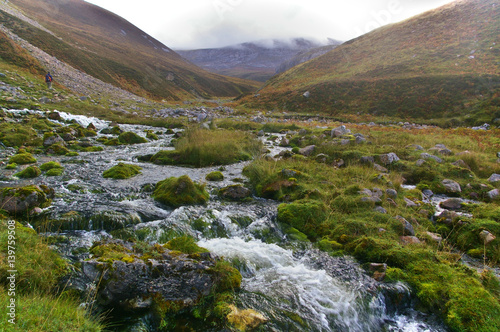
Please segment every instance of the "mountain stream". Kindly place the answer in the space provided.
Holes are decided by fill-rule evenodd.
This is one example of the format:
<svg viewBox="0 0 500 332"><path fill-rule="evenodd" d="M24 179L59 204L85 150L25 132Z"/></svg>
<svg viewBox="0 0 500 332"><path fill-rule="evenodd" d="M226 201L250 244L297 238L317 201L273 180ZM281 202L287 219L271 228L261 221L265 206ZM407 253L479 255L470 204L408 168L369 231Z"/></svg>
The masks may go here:
<svg viewBox="0 0 500 332"><path fill-rule="evenodd" d="M276 221L278 202L257 198L247 203L229 203L218 200L215 193L217 189L245 180L242 171L248 161L224 167L192 168L156 165L137 161L137 156L155 153L169 148L173 136L162 133L159 140L142 144L121 146L103 146L105 151L84 153L77 157L36 156L39 163L56 160L66 167L63 176L49 177L44 176L31 180L21 180L4 173L4 179L0 186L44 184L55 189L56 193L52 206L42 212L54 219L62 217L70 211L75 211L89 220L84 228L77 221L72 228L61 232L70 239L70 243L59 246L58 250L70 257L76 248L89 248L94 241L112 236L99 225L103 217L122 219L136 231L141 230L145 241L164 243L178 234L190 234L199 240L199 245L235 263L243 275L242 290L238 297L238 307L256 309L270 320L259 330L272 331L393 331L417 332L446 330L437 319L416 311L412 307L412 297L408 288L402 284L389 285L377 282L368 276L355 260L349 257L331 257L302 242L298 243L287 238ZM221 169L225 180L221 182L208 182L206 187L212 198L206 206L183 207L173 210L159 204L150 197L152 185L166 178L187 175L194 181L205 182L206 174ZM142 174L127 180L111 180L102 177L102 172L117 164L119 161L142 166ZM75 121L85 126L92 122L98 131L109 126L106 121L61 113L62 119ZM145 136L145 130L159 131L158 129L139 125L120 125L121 129ZM279 149L275 141L262 140L275 152ZM137 331L132 325L127 331ZM28 111L10 111L20 113Z"/></svg>

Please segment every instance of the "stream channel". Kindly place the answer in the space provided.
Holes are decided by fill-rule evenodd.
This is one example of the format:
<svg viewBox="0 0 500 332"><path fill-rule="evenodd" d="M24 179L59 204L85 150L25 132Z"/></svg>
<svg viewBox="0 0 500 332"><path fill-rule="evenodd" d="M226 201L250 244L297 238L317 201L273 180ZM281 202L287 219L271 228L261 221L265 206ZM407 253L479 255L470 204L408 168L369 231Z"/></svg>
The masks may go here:
<svg viewBox="0 0 500 332"><path fill-rule="evenodd" d="M62 176L50 177L42 176L32 180L20 180L3 170L4 180L0 186L44 184L55 189L56 193L52 206L44 211L51 219L58 219L70 211L75 211L89 220L84 228L76 221L73 228L61 232L70 239L70 243L57 248L62 254L70 257L76 248L89 248L95 240L111 237L110 232L102 229L99 223L103 216L123 220L136 232L140 232L146 241L163 243L180 234L190 234L199 240L199 245L235 263L243 276L242 288L238 296L238 307L255 309L270 320L258 329L264 331L401 331L409 332L448 331L437 319L414 310L411 293L405 285L379 283L368 276L355 260L349 257L331 257L303 243L292 242L281 230L276 220L278 202L257 198L245 203L230 203L219 200L216 194L218 189L246 180L242 173L247 161L222 168L224 182L206 182L205 176L221 167L211 167L199 169L138 162L136 156L150 154L169 148L173 136L162 132L159 140L137 145L105 146L102 152L81 153L76 157L36 155L39 164L52 160L60 162L66 168ZM169 177L178 177L186 174L194 181L205 184L212 197L206 206L183 207L173 210L154 201L151 197L151 189L157 182ZM142 174L127 180L114 180L102 178L102 173L119 162L124 162L141 166ZM74 120L84 126L93 123L98 132L110 123L97 119L60 113L65 120ZM135 125L119 125L123 131L132 131L144 137L147 129L157 132L158 128ZM273 153L279 150L275 142L263 139ZM147 331L131 325L125 331ZM98 147L95 141L100 135L90 142ZM10 111L14 113L24 113L28 111Z"/></svg>

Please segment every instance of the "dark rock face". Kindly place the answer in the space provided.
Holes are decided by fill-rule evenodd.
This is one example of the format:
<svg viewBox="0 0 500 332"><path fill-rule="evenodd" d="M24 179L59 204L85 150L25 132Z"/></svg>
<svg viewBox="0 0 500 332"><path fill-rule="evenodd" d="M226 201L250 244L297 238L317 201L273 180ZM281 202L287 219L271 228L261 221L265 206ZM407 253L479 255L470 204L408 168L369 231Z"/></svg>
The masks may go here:
<svg viewBox="0 0 500 332"><path fill-rule="evenodd" d="M111 263L94 260L82 262L81 271L71 277L67 287L80 291L85 294L90 289L92 284L99 284L96 300L98 305L103 308L114 308L126 311L133 311L151 308L155 302L172 302L183 307L197 304L202 297L209 295L215 283L214 278L207 270L215 265L216 261L209 252L199 254L200 261L190 258L186 255L174 256L165 252L159 260L150 259L146 262L140 259L135 259L131 262L116 260Z"/></svg>

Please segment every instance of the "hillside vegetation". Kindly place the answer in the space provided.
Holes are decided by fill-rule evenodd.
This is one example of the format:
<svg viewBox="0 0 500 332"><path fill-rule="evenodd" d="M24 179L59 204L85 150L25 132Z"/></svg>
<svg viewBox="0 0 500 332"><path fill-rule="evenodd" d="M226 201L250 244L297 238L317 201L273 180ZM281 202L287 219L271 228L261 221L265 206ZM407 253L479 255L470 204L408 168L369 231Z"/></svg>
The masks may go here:
<svg viewBox="0 0 500 332"><path fill-rule="evenodd" d="M275 108L298 112L319 112L329 114L369 114L402 118L430 119L435 118L454 118L466 124L491 120L500 117L500 95L498 89L500 85L500 39L498 33L500 26L500 7L497 1L464 0L455 2L400 23L387 26L350 41L322 56L292 69L270 80L257 95L248 96L240 103L253 107Z"/></svg>
<svg viewBox="0 0 500 332"><path fill-rule="evenodd" d="M227 96L236 96L246 91L253 90L256 86L255 82L229 78L207 72L187 62L172 50L123 19L103 9L80 0L57 0L53 1L43 0L15 0L11 2L27 16L39 23L47 29L41 29L0 10L0 22L13 33L58 59L90 75L139 95L158 99L177 100L194 97Z"/></svg>

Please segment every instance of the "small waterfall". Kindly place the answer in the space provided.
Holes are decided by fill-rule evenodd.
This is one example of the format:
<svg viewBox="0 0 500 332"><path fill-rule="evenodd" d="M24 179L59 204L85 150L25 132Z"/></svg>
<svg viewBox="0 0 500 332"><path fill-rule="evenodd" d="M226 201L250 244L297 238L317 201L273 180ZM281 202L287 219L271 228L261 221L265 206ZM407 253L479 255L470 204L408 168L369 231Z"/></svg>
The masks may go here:
<svg viewBox="0 0 500 332"><path fill-rule="evenodd" d="M389 316L386 309L384 293L377 289L375 281L367 277L353 261L343 258L336 258L323 256L312 250L299 257L291 250L284 249L274 244L267 244L259 240L246 241L240 238L200 240L199 245L235 263L241 270L243 277L242 285L243 293L240 297L240 306L257 309L271 319L265 328L274 331L344 331L348 332L391 331L411 332L442 331L446 330L426 324L414 312ZM333 266L332 271L315 268L315 258L320 259L330 259L329 265ZM403 287L399 291L408 292L408 289L399 284L394 287ZM337 277L332 274L341 272Z"/></svg>

